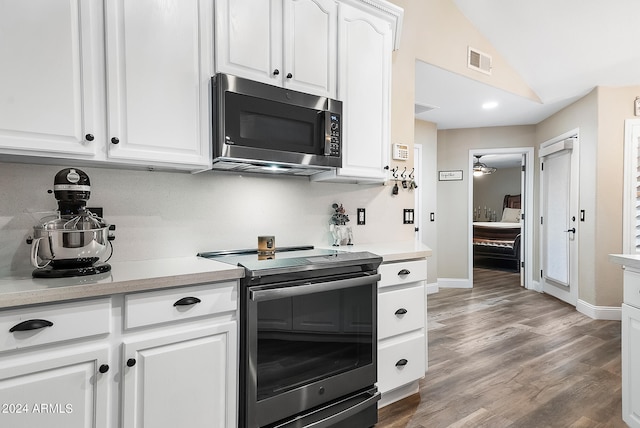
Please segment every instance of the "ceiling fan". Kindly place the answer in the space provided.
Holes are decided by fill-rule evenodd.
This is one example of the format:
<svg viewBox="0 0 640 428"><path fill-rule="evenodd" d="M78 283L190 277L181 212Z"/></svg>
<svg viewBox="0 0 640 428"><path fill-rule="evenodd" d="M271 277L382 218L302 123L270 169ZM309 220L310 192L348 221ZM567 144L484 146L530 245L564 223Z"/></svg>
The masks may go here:
<svg viewBox="0 0 640 428"><path fill-rule="evenodd" d="M485 164L480 161L480 158L484 155L475 155L476 159L477 159L475 163L473 165L473 175L475 176L479 176L486 175L494 173L497 169L494 167L489 167Z"/></svg>

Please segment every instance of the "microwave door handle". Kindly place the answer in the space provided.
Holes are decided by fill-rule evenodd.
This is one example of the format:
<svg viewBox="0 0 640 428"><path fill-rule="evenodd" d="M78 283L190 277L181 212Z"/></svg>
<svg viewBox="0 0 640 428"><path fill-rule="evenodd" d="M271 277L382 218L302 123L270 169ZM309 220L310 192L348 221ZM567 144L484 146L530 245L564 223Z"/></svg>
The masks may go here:
<svg viewBox="0 0 640 428"><path fill-rule="evenodd" d="M249 294L250 300L257 302L277 299L335 290L355 287L375 283L379 281L381 277L380 274L372 274L370 275L354 278L325 282L317 283L310 283L301 285L261 290L252 290Z"/></svg>

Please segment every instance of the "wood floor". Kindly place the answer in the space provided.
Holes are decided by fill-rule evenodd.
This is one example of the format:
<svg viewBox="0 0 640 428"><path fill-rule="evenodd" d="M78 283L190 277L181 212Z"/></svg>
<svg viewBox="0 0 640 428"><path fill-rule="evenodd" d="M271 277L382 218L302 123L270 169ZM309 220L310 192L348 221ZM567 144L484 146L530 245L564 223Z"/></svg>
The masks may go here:
<svg viewBox="0 0 640 428"><path fill-rule="evenodd" d="M429 368L425 378L421 381L420 393L380 409L378 428L541 427L626 427L621 418L621 397L620 322L593 320L577 312L575 308L549 296L520 288L518 274L484 269L474 269L474 289L444 289L428 296Z"/></svg>

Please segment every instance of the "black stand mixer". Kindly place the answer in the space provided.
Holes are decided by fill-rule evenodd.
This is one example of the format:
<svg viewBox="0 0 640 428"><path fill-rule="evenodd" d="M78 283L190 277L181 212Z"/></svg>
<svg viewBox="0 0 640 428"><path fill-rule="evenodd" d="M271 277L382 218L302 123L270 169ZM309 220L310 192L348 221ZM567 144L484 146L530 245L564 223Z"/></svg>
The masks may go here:
<svg viewBox="0 0 640 428"><path fill-rule="evenodd" d="M58 215L54 218L34 226L34 237L26 239L31 246L31 263L36 268L32 273L33 277L42 278L55 278L91 275L110 271L111 267L107 262L113 253L112 241L115 237L109 234L109 230L115 230L115 226L107 224L100 218L85 207L90 195L90 181L87 173L75 168L66 168L57 173L54 180L54 195L58 202Z"/></svg>

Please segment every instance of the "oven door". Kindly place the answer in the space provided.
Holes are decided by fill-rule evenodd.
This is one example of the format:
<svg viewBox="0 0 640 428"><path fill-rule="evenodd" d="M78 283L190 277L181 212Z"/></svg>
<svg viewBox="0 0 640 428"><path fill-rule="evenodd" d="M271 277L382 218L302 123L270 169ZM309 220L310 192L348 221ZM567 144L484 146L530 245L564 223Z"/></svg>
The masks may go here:
<svg viewBox="0 0 640 428"><path fill-rule="evenodd" d="M290 418L305 418L305 411L322 409L324 422L316 426L332 426L350 414L350 408L332 412L328 402L343 402L351 396L361 395L363 400L354 400L352 414L368 400L377 408L377 397L366 393L377 381L377 328L376 323L378 274L364 275L360 274L316 282L290 283L253 287L247 291L244 345L244 395L244 426L261 427Z"/></svg>

